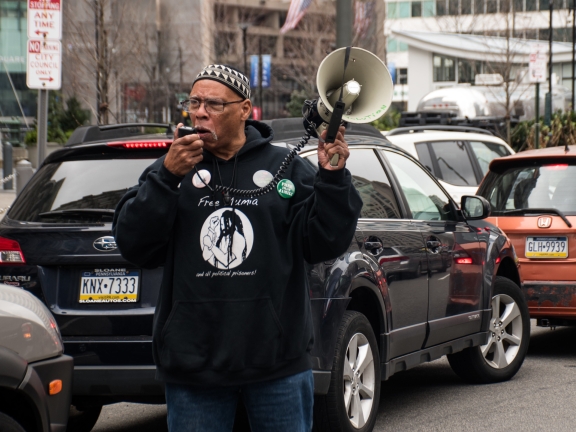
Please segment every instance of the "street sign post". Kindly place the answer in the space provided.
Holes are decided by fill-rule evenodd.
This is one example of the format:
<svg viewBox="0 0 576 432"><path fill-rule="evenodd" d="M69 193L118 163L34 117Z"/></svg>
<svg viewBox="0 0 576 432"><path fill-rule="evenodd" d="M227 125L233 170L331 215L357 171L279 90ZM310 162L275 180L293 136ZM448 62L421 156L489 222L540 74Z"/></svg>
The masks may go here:
<svg viewBox="0 0 576 432"><path fill-rule="evenodd" d="M547 58L545 49L546 49L544 45L538 44L529 56L529 80L531 83L535 83L535 149L539 148L539 137L540 133L539 128L539 91L540 83L546 82L546 74Z"/></svg>
<svg viewBox="0 0 576 432"><path fill-rule="evenodd" d="M61 87L61 41L37 39L30 39L28 43L27 68L27 86L32 89L47 90L59 90Z"/></svg>
<svg viewBox="0 0 576 432"><path fill-rule="evenodd" d="M61 47L62 29L62 0L27 0L28 47L27 52L27 86L32 89L38 89L38 109L37 132L38 159L37 166L41 165L45 156L47 136L48 90L59 90L61 86L61 75L62 51Z"/></svg>
<svg viewBox="0 0 576 432"><path fill-rule="evenodd" d="M28 39L41 38L56 40L61 40L62 36L62 22L61 18L62 14L61 4L61 0L28 0Z"/></svg>
<svg viewBox="0 0 576 432"><path fill-rule="evenodd" d="M546 82L547 55L545 46L542 44L536 45L535 49L530 53L529 58L529 78L530 82L535 83L542 83Z"/></svg>

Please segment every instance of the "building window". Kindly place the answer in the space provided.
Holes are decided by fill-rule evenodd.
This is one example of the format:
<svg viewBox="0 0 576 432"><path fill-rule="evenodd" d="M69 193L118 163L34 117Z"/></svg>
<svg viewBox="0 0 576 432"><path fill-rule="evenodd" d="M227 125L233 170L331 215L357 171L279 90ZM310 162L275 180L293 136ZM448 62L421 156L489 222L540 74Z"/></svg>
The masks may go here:
<svg viewBox="0 0 576 432"><path fill-rule="evenodd" d="M387 42L387 51L391 53L392 52L401 52L408 51L408 44L401 42L394 38L390 37L388 37Z"/></svg>
<svg viewBox="0 0 576 432"><path fill-rule="evenodd" d="M436 13L438 16L442 16L447 15L447 10L446 3L447 5L447 0L436 0Z"/></svg>
<svg viewBox="0 0 576 432"><path fill-rule="evenodd" d="M399 18L410 18L411 9L410 6L410 2L406 1L402 2L399 2Z"/></svg>
<svg viewBox="0 0 576 432"><path fill-rule="evenodd" d="M476 74L480 74L482 66L480 62L470 60L460 59L458 62L458 83L469 83L473 84L475 82L475 78Z"/></svg>
<svg viewBox="0 0 576 432"><path fill-rule="evenodd" d="M526 11L534 11L538 10L538 0L526 0L525 5Z"/></svg>
<svg viewBox="0 0 576 432"><path fill-rule="evenodd" d="M411 5L411 16L414 17L421 17L422 15L422 2L420 1L413 1Z"/></svg>
<svg viewBox="0 0 576 432"><path fill-rule="evenodd" d="M429 1L423 1L422 4L422 16L425 17L430 17L435 16L435 1L431 0L427 0Z"/></svg>
<svg viewBox="0 0 576 432"><path fill-rule="evenodd" d="M455 62L453 58L437 55L433 55L433 64L434 70L433 75L433 81L438 82L455 81Z"/></svg>
<svg viewBox="0 0 576 432"><path fill-rule="evenodd" d="M498 5L497 0L486 0L486 13L490 14L491 13L497 13L498 11Z"/></svg>
<svg viewBox="0 0 576 432"><path fill-rule="evenodd" d="M461 14L463 15L467 15L472 14L472 2L470 1L462 1L461 4Z"/></svg>
<svg viewBox="0 0 576 432"><path fill-rule="evenodd" d="M524 0L513 0L514 10L516 12L520 12L524 11Z"/></svg>
<svg viewBox="0 0 576 432"><path fill-rule="evenodd" d="M459 15L459 0L449 0L448 5L449 9L448 10L448 14L451 15Z"/></svg>
<svg viewBox="0 0 576 432"><path fill-rule="evenodd" d="M407 68L399 68L401 69L397 69L397 80L396 84L398 84L402 85L407 84L407 76L408 78L407 72Z"/></svg>
<svg viewBox="0 0 576 432"><path fill-rule="evenodd" d="M387 4L387 18L390 19L394 19L398 18L398 5L396 2L392 2Z"/></svg>
<svg viewBox="0 0 576 432"><path fill-rule="evenodd" d="M474 13L477 14L484 14L485 12L485 0L474 0Z"/></svg>
<svg viewBox="0 0 576 432"><path fill-rule="evenodd" d="M565 4L564 0L553 0L553 6L554 10L564 9L567 5ZM540 0L540 10L549 10L550 2L552 0ZM573 0L568 0L567 4L571 5L572 1Z"/></svg>

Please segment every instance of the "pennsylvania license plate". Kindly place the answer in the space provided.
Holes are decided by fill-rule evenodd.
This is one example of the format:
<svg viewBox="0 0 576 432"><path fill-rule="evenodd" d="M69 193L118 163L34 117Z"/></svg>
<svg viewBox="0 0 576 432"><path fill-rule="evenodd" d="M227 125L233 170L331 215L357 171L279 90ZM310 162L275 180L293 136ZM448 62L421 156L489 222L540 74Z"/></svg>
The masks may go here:
<svg viewBox="0 0 576 432"><path fill-rule="evenodd" d="M525 258L568 258L568 237L526 237L525 254Z"/></svg>
<svg viewBox="0 0 576 432"><path fill-rule="evenodd" d="M83 271L81 273L79 303L134 303L138 301L139 297L139 285L140 271L131 269L119 268L114 268L110 269L98 269Z"/></svg>

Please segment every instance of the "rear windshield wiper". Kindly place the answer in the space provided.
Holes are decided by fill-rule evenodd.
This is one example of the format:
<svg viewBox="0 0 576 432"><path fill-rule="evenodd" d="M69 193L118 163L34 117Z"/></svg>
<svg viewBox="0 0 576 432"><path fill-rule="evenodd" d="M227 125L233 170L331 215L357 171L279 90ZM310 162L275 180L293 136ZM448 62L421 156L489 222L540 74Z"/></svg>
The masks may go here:
<svg viewBox="0 0 576 432"><path fill-rule="evenodd" d="M92 215L97 216L113 216L116 210L108 209L88 209L73 209L55 210L41 213L37 216L43 217L62 216L71 216L75 215L80 216L84 215L88 216Z"/></svg>
<svg viewBox="0 0 576 432"><path fill-rule="evenodd" d="M504 215L515 215L534 214L553 213L561 217L563 221L567 224L568 227L572 227L572 225L563 212L557 209L553 208L530 208L528 209L523 209L505 210L497 213Z"/></svg>

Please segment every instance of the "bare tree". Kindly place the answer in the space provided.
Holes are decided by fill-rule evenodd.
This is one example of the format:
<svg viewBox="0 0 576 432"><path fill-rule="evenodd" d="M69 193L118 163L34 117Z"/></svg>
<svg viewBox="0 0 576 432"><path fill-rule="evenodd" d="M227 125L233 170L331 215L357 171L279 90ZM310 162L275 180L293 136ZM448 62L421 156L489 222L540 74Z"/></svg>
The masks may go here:
<svg viewBox="0 0 576 432"><path fill-rule="evenodd" d="M201 37L211 17L206 14L202 5L200 12L192 8L179 11L177 2L172 0L78 0L74 2L68 2L65 10L64 63L71 66L65 68L67 91L75 94L92 112L98 123L105 124L116 121L170 121L177 104L176 94L189 91L193 76L198 72L202 65L211 55L205 46L213 39ZM203 0L201 5L212 2L208 0Z"/></svg>
<svg viewBox="0 0 576 432"><path fill-rule="evenodd" d="M71 66L65 69L73 91L92 111L99 123L108 124L111 116L118 121L118 105L113 112L111 106L118 96L119 89L113 85L113 81L122 80L128 77L135 61L134 48L138 43L138 34L131 30L129 26L122 25L127 17L136 12L128 3L106 0L81 0L65 9L64 21L66 26L64 45L64 63Z"/></svg>

